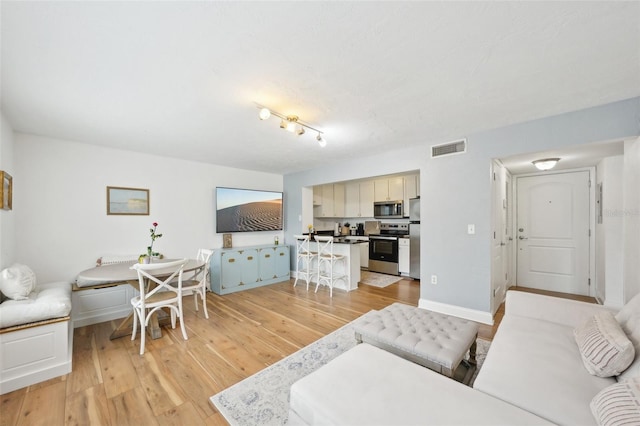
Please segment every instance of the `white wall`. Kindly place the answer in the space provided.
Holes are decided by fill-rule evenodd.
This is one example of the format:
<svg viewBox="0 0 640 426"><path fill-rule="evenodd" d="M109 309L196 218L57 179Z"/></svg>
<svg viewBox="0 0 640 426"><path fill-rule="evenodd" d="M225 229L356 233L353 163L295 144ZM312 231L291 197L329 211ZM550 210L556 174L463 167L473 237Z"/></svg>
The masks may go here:
<svg viewBox="0 0 640 426"><path fill-rule="evenodd" d="M459 135L468 139L468 152L464 154L435 159L429 158L429 146L443 141L429 141L427 135L423 144L408 149L326 165L317 169L284 176L284 187L290 201L286 211L286 238L292 238L292 232L299 232L301 224L297 220L301 212L301 189L306 186L420 169L421 221L421 306L463 315L481 321L491 321L491 280L490 276L491 258L491 192L490 171L492 158L500 158L515 155L608 140L628 138L639 135L640 97L628 100L524 123L471 135ZM438 275L438 285L431 285L426 278L433 274ZM467 235L467 224L475 224L476 235Z"/></svg>
<svg viewBox="0 0 640 426"><path fill-rule="evenodd" d="M624 302L628 301L635 295L640 293L640 138L635 140L625 142L624 165L624 181L623 185L624 201L624 225L623 223L625 237L624 246Z"/></svg>
<svg viewBox="0 0 640 426"><path fill-rule="evenodd" d="M623 172L624 160L623 156L616 156L603 159L597 166L597 182L603 186L602 209L603 215L601 224L596 224L596 280L597 296L605 305L619 308L624 304L623 293L623 262L624 255L623 212Z"/></svg>
<svg viewBox="0 0 640 426"><path fill-rule="evenodd" d="M282 191L282 175L235 169L207 164L117 150L96 146L15 133L15 166L20 185L15 186L14 207L17 235L15 260L33 267L40 282L55 280L73 280L78 272L95 265L96 258L104 254L143 254L150 243L149 228L154 221L159 223L158 232L164 235L154 243L154 249L170 258L194 256L200 247L222 247L222 236L215 233L214 198L215 186L221 186ZM150 190L150 216L107 216L106 211L106 186L145 188ZM235 233L233 237L234 246L272 243L275 235L283 238L283 232Z"/></svg>
<svg viewBox="0 0 640 426"><path fill-rule="evenodd" d="M15 210L0 210L0 270L9 266L14 262L15 240L15 225L14 227L15 214ZM1 110L0 112L0 169L10 174L14 180L13 185L20 185L20 175L16 174L13 165L14 163L13 158L14 142L13 129Z"/></svg>

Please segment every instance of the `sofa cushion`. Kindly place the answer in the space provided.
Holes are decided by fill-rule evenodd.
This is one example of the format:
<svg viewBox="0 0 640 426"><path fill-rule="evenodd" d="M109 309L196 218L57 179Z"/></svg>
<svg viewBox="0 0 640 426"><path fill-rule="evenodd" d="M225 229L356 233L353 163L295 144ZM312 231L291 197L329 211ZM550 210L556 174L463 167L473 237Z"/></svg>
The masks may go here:
<svg viewBox="0 0 640 426"><path fill-rule="evenodd" d="M596 314L584 324L573 331L585 367L589 373L601 377L617 376L629 366L634 358L635 352L633 344L627 337L612 313L605 311Z"/></svg>
<svg viewBox="0 0 640 426"><path fill-rule="evenodd" d="M619 381L637 377L640 377L640 292L628 302L619 312L616 316L616 319L620 324L623 330L634 345L636 354L633 362L618 378Z"/></svg>
<svg viewBox="0 0 640 426"><path fill-rule="evenodd" d="M363 343L349 350L293 384L290 393L290 412L288 424L381 425L510 425L546 424L545 420L534 415L448 378L376 347Z"/></svg>
<svg viewBox="0 0 640 426"><path fill-rule="evenodd" d="M28 295L33 291L36 286L36 278L35 274L28 266L16 263L0 272L0 291L7 297L14 300L23 300L27 299Z"/></svg>
<svg viewBox="0 0 640 426"><path fill-rule="evenodd" d="M614 378L603 378L591 375L584 368L579 351L573 336L573 326L565 326L555 323L514 315L505 315L495 336L483 365L474 383L475 388L522 408L557 424L574 424L585 425L596 424L589 407L591 400L599 391L616 382Z"/></svg>
<svg viewBox="0 0 640 426"><path fill-rule="evenodd" d="M603 426L626 425L636 425L640 424L640 378L636 378L609 386L597 394L592 401L590 407L593 414L598 424Z"/></svg>

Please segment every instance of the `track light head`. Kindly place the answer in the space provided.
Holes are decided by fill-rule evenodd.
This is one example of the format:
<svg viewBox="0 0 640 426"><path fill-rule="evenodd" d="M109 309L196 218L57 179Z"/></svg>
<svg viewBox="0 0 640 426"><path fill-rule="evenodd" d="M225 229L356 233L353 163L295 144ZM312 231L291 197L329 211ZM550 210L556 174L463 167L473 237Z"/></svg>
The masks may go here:
<svg viewBox="0 0 640 426"><path fill-rule="evenodd" d="M268 119L271 115L271 111L267 108L262 108L259 113L259 116L260 120L264 120Z"/></svg>
<svg viewBox="0 0 640 426"><path fill-rule="evenodd" d="M326 147L327 142L326 141L319 132L316 138L320 147L322 148Z"/></svg>
<svg viewBox="0 0 640 426"><path fill-rule="evenodd" d="M293 115L291 116L287 116L286 121L287 119L286 130L292 133L295 132L297 124L298 118L298 117Z"/></svg>

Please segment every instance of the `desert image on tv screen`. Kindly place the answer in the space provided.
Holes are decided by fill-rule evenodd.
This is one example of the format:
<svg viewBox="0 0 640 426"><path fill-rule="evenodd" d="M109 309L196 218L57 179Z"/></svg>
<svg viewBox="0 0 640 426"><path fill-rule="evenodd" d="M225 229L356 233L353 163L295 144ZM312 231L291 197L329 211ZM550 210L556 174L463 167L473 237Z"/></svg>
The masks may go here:
<svg viewBox="0 0 640 426"><path fill-rule="evenodd" d="M235 232L266 231L275 231L282 230L282 192L272 192L218 187L216 191L216 227L218 233Z"/></svg>

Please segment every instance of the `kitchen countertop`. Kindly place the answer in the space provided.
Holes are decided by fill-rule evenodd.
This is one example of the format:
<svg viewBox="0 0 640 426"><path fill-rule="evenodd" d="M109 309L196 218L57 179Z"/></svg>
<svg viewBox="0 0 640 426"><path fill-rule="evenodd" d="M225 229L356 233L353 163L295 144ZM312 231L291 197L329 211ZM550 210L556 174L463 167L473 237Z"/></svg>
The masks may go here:
<svg viewBox="0 0 640 426"><path fill-rule="evenodd" d="M361 236L339 236L335 237L334 235L334 240L333 240L335 244L354 244L367 243L370 241L366 240L349 239L349 237L363 237ZM326 234L319 233L313 235L326 236L333 236L329 234ZM309 235L306 233L302 235Z"/></svg>

